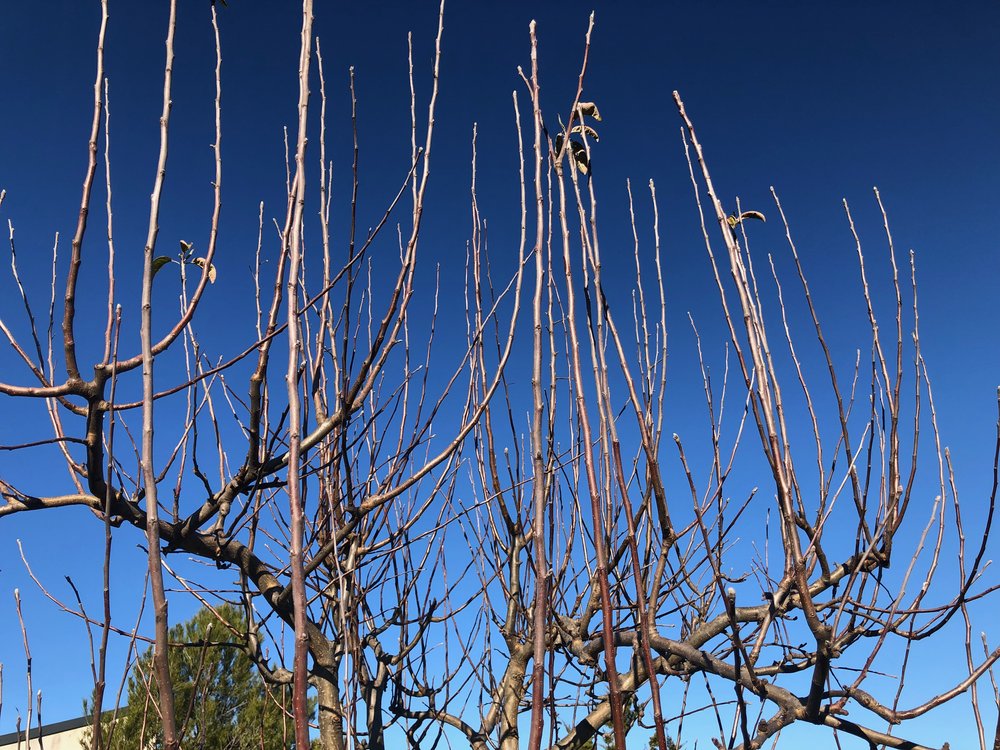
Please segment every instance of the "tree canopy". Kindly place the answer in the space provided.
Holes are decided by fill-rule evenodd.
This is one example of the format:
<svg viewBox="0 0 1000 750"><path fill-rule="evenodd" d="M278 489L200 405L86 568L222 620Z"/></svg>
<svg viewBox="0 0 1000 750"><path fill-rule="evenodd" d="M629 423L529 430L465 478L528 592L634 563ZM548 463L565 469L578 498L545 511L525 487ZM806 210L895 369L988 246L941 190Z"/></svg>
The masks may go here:
<svg viewBox="0 0 1000 750"><path fill-rule="evenodd" d="M96 709L107 705L108 666L132 665L125 712L93 750L266 750L319 743L324 750L623 748L651 733L657 750L703 745L752 750L825 732L832 743L906 748L985 743L1000 644L976 636L1000 593L994 559L1000 440L991 422L968 438L993 447L972 490L952 457L925 356L935 337L917 303L918 262L877 189L867 208L843 200L841 227L820 231L800 195L781 201L768 158L786 147L770 128L755 142L752 121L775 121L773 104L740 105L733 69L765 99L741 52L708 86L694 87L657 55L620 73L592 13L570 55L547 41L572 27L564 12L547 27L525 17L518 48L505 49L502 88L482 77L479 89L513 93L505 115L488 116L452 87L460 50L495 33L493 17L457 35L444 5L399 53L399 87L372 86L323 39L347 29L370 45L388 14L352 28L347 5L304 0L239 27L258 4L164 3L158 26L145 8L134 34L119 34L104 0L87 49L89 130L74 117L33 115L24 139L0 138L0 164L39 136L39 123L68 126L86 159L71 238L47 251L14 228L66 209L47 188L37 217L23 193L3 206L11 259L0 300L0 516L5 529L34 526L38 546L104 540L89 553L66 550L83 592L68 606L88 627ZM809 181L839 184L811 159L839 135L810 132L800 169ZM134 48L164 49L134 88L108 84L140 64ZM20 617L29 704L33 691L29 640L55 642ZM170 608L232 599L173 629ZM133 664L117 657L136 642L156 644ZM229 76L238 59L264 59L251 75ZM638 67L651 69L648 96L632 85ZM864 124L864 146L894 132ZM633 36L649 19L629 15L621 25ZM50 173L32 157L26 183ZM260 44L236 29L267 27ZM992 374L982 411L995 412ZM278 111L288 120L270 130L264 118ZM707 98L727 102L711 117ZM708 56L696 48L680 67Z"/></svg>
<svg viewBox="0 0 1000 750"><path fill-rule="evenodd" d="M245 630L245 618L238 608L229 603L212 609L203 608L190 619L171 628L168 656L178 714L178 729L184 747L193 750L277 750L294 747L292 725L289 717L290 691L286 686L268 687L260 676L252 661L231 637ZM138 747L158 750L163 747L163 734L157 708L157 690L152 670L152 650L151 646L133 666L127 685L127 706L120 710L114 723L106 722L105 734L109 741L108 750L133 750ZM83 747L90 747L89 735Z"/></svg>

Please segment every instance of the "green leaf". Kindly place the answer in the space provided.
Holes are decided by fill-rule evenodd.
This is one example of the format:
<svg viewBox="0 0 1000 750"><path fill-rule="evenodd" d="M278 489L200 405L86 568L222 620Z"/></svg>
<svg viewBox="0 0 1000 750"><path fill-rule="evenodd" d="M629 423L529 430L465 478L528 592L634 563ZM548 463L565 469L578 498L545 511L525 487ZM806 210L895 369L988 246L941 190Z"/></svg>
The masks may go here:
<svg viewBox="0 0 1000 750"><path fill-rule="evenodd" d="M162 267L174 261L173 259L167 256L159 256L153 259L151 269L151 278L155 276Z"/></svg>
<svg viewBox="0 0 1000 750"><path fill-rule="evenodd" d="M210 283L215 283L216 279L216 269L214 264L208 264L208 276ZM199 267L204 269L206 263L206 259L201 257L192 259L191 263Z"/></svg>

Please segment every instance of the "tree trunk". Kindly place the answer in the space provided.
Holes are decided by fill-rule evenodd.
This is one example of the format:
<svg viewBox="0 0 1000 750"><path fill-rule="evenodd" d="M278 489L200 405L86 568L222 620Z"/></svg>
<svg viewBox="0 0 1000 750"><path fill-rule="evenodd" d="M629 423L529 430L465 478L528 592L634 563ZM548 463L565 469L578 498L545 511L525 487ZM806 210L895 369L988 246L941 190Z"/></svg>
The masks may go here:
<svg viewBox="0 0 1000 750"><path fill-rule="evenodd" d="M519 709L525 693L524 679L526 674L527 660L524 654L518 653L512 658L505 684L505 693L502 697L503 705L502 714L500 720L500 750L520 750L520 745L518 723Z"/></svg>
<svg viewBox="0 0 1000 750"><path fill-rule="evenodd" d="M317 689L320 745L323 750L345 750L345 736L343 724L343 715L338 686L336 682L336 673L323 671L312 676Z"/></svg>

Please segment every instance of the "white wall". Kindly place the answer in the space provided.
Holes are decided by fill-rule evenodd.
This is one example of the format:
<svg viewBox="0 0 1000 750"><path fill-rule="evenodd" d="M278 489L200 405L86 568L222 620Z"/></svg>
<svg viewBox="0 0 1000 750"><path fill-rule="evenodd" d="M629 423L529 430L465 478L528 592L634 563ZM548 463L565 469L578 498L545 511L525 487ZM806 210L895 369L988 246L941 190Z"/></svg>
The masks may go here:
<svg viewBox="0 0 1000 750"><path fill-rule="evenodd" d="M64 731L57 734L43 734L40 745L38 739L33 739L26 745L23 740L23 733L20 746L21 750L81 750L83 738L89 727L83 726ZM0 750L15 750L18 746L16 739L14 742L0 745Z"/></svg>

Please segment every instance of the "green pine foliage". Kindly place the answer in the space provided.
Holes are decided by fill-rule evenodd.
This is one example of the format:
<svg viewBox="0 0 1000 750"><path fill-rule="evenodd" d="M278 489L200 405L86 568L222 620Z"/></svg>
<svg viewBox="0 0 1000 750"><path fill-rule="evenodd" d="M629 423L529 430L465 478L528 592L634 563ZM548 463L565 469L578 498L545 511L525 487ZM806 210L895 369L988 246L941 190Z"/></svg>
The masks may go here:
<svg viewBox="0 0 1000 750"><path fill-rule="evenodd" d="M203 608L191 620L174 626L170 631L169 665L174 688L179 736L184 750L288 750L294 747L294 725L291 715L291 686L266 686L248 655L236 645L238 637L209 610ZM114 726L105 725L103 750L160 750L163 746L161 725L158 714L157 691L152 671L152 647L140 657L130 675L127 688L127 706L120 709ZM215 610L239 633L246 627L242 611L226 603ZM88 732L82 747L90 749L91 739ZM213 645L227 642L234 645Z"/></svg>
<svg viewBox="0 0 1000 750"><path fill-rule="evenodd" d="M634 693L626 697L623 707L626 735L637 725L643 714L642 706L638 702ZM581 746L581 750L598 750L597 739L601 740L601 750L618 750L615 745L613 731L607 729L587 741ZM681 750L672 738L668 736L666 740L667 746L666 750ZM648 747L652 750L659 750L656 737L652 736L648 741Z"/></svg>

